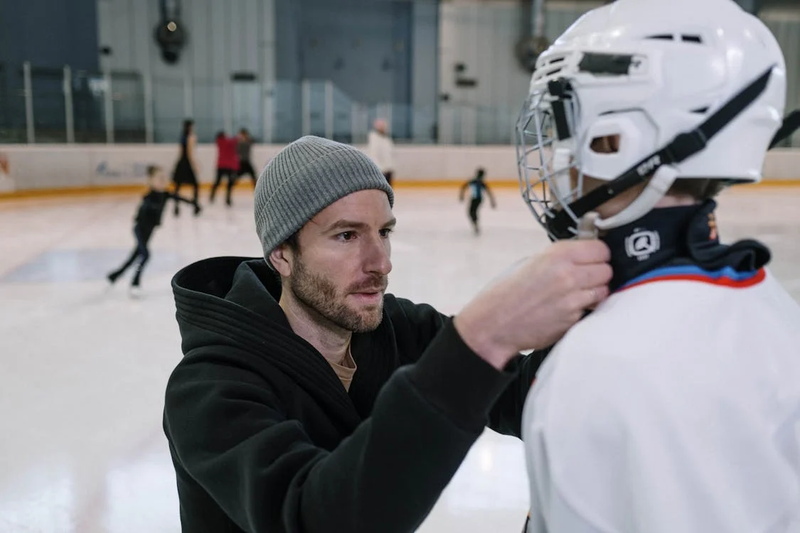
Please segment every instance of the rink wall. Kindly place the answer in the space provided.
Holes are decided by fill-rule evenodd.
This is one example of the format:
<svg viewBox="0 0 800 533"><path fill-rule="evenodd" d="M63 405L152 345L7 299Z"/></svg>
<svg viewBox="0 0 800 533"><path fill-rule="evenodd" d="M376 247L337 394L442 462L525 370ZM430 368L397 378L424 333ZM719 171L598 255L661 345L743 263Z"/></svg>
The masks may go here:
<svg viewBox="0 0 800 533"><path fill-rule="evenodd" d="M178 156L177 147L170 145L0 145L0 195L13 196L27 192L110 191L139 186L144 182L146 165L156 163L171 171ZM497 185L517 186L515 148L511 146L484 146L398 145L395 150L396 180L398 186L445 186L458 184L473 176L476 168L480 166L486 168L488 181ZM764 170L765 182L779 184L800 184L800 149L776 149L768 154ZM200 181L206 183L214 179L216 149L214 145L200 145L197 150L200 167ZM253 148L254 166L259 170L281 149L282 145L260 145ZM7 177L3 173L4 165L8 170Z"/></svg>

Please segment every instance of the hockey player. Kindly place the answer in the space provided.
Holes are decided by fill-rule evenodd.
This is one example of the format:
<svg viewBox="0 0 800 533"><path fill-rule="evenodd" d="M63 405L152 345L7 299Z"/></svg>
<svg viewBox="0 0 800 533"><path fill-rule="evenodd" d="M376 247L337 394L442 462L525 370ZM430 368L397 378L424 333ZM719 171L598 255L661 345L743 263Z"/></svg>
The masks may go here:
<svg viewBox="0 0 800 533"><path fill-rule="evenodd" d="M727 185L760 181L765 154L782 124L786 89L784 57L776 41L764 24L729 0L622 0L586 13L538 59L527 103L517 126L523 196L552 239L599 236L612 249L612 295L566 334L539 370L525 406L522 428L532 496L528 533L708 533L800 531L800 308L766 268L771 252L753 239L721 245L714 216L716 193Z"/></svg>

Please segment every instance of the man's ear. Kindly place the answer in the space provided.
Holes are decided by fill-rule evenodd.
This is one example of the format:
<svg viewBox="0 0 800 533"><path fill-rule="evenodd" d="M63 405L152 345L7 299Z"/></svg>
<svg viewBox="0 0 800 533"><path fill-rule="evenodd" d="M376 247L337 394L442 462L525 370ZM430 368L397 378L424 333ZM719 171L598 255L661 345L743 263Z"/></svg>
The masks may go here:
<svg viewBox="0 0 800 533"><path fill-rule="evenodd" d="M283 277L289 277L292 270L293 254L289 247L285 244L282 244L277 247L269 254L268 259L277 272Z"/></svg>

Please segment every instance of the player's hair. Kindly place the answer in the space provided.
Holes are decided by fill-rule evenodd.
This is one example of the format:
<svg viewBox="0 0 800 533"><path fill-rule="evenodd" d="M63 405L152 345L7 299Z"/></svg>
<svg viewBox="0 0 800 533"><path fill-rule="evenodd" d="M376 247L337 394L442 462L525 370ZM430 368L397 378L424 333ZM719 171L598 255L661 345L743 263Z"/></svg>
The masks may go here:
<svg viewBox="0 0 800 533"><path fill-rule="evenodd" d="M673 184L667 193L673 195L684 195L689 196L698 201L702 201L715 198L728 184L728 181L719 179L682 179L678 178Z"/></svg>
<svg viewBox="0 0 800 533"><path fill-rule="evenodd" d="M152 178L157 172L161 170L161 167L157 165L148 165L146 169L146 171L148 178Z"/></svg>

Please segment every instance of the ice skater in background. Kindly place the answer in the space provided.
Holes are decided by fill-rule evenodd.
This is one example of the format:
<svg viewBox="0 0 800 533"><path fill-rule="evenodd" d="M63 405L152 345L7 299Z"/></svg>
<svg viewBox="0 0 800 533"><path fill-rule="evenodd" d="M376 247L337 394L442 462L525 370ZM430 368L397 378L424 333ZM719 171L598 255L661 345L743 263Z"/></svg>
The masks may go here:
<svg viewBox="0 0 800 533"><path fill-rule="evenodd" d="M194 215L198 215L201 210L198 201L199 186L197 176L198 172L198 167L195 157L196 136L194 132L194 122L191 120L184 120L181 141L181 149L180 156L173 173L174 191L177 196L183 184L187 184L193 187L193 195ZM179 201L176 201L174 208L174 215L179 216Z"/></svg>
<svg viewBox="0 0 800 533"><path fill-rule="evenodd" d="M367 146L367 153L372 160L376 163L390 187L393 185L394 161L393 156L394 144L390 134L388 132L388 125L386 120L382 119L377 119L373 125L373 129L368 133Z"/></svg>
<svg viewBox="0 0 800 533"><path fill-rule="evenodd" d="M231 196L233 188L238 177L239 167L239 158L237 154L238 141L238 137L227 137L223 131L219 131L216 136L216 144L218 151L216 179L211 189L209 201L213 203L217 190L224 176L227 180L226 205L231 207Z"/></svg>
<svg viewBox="0 0 800 533"><path fill-rule="evenodd" d="M249 131L245 128L241 128L238 135L237 152L239 160L238 178L244 175L249 175L254 188L257 180L257 175L251 161L251 150L254 140L250 135Z"/></svg>
<svg viewBox="0 0 800 533"><path fill-rule="evenodd" d="M469 187L471 196L471 200L468 213L469 218L473 226L475 235L479 235L480 231L478 220L478 210L483 200L483 190L488 194L493 209L496 209L496 202L494 197L484 180L485 172L484 168L478 168L475 178L465 183L462 187L460 191L459 201L463 203L465 190Z"/></svg>
<svg viewBox="0 0 800 533"><path fill-rule="evenodd" d="M169 199L193 205L200 209L194 201L182 197L175 193L167 191L167 177L159 166L148 166L147 171L149 189L138 208L133 231L136 240L136 244L128 260L118 269L107 275L107 279L112 284L130 267L138 260L138 264L131 285L131 295L135 297L141 294L140 282L143 270L150 257L148 243L156 227L160 225L163 212L166 204Z"/></svg>

